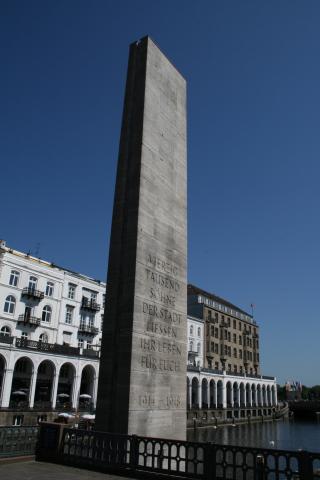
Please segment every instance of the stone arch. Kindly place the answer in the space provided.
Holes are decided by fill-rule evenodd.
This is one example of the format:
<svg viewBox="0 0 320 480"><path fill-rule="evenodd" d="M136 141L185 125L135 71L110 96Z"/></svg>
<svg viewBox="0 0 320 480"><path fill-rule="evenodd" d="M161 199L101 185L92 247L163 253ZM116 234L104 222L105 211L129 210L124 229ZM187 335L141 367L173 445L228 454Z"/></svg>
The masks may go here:
<svg viewBox="0 0 320 480"><path fill-rule="evenodd" d="M233 390L232 394L233 404L234 406L238 407L240 403L239 398L239 385L237 381L233 382L232 390Z"/></svg>
<svg viewBox="0 0 320 480"><path fill-rule="evenodd" d="M193 377L192 380L191 384L192 386L191 391L192 395L191 398L192 402L192 407L195 408L199 408L199 382L197 377Z"/></svg>
<svg viewBox="0 0 320 480"><path fill-rule="evenodd" d="M81 374L81 378L79 396L79 406L87 407L87 406L91 405L94 400L95 390L96 372L93 366L88 364L83 367Z"/></svg>
<svg viewBox="0 0 320 480"><path fill-rule="evenodd" d="M222 380L218 380L216 385L217 391L217 406L220 408L224 407L223 406L224 401L223 400L223 388L224 388Z"/></svg>
<svg viewBox="0 0 320 480"><path fill-rule="evenodd" d="M233 387L232 382L228 381L226 385L226 396L227 406L230 407L233 405Z"/></svg>
<svg viewBox="0 0 320 480"><path fill-rule="evenodd" d="M262 406L262 389L261 384L257 384L257 406Z"/></svg>
<svg viewBox="0 0 320 480"><path fill-rule="evenodd" d="M26 407L30 404L31 386L31 382L33 374L35 369L34 364L31 358L21 355L15 362L12 381L11 389L10 402L10 406L17 407Z"/></svg>
<svg viewBox="0 0 320 480"><path fill-rule="evenodd" d="M201 400L202 400L200 408L208 408L209 403L208 392L208 382L206 378L203 378L201 384L201 391L202 389Z"/></svg>
<svg viewBox="0 0 320 480"><path fill-rule="evenodd" d="M246 401L246 390L245 386L243 382L241 382L240 385L239 399L240 401L240 407L244 407L245 406L247 402Z"/></svg>
<svg viewBox="0 0 320 480"><path fill-rule="evenodd" d="M252 396L252 406L255 407L257 406L257 391L256 384L253 383L251 386Z"/></svg>
<svg viewBox="0 0 320 480"><path fill-rule="evenodd" d="M6 368L7 364L6 359L3 355L0 354L0 403L1 405L1 401L3 392L4 381Z"/></svg>
<svg viewBox="0 0 320 480"><path fill-rule="evenodd" d="M56 366L51 360L45 359L39 363L37 371L36 387L35 390L34 403L36 407L51 407L52 389L54 381L54 377L56 373Z"/></svg>
<svg viewBox="0 0 320 480"><path fill-rule="evenodd" d="M272 405L275 406L277 404L276 399L276 392L274 384L273 386L272 384L271 391Z"/></svg>
<svg viewBox="0 0 320 480"><path fill-rule="evenodd" d="M266 406L267 402L266 404L266 386L264 383L262 386L262 406Z"/></svg>
<svg viewBox="0 0 320 480"><path fill-rule="evenodd" d="M271 392L270 385L267 385L266 388L266 394L267 406L271 406L272 405L271 396Z"/></svg>
<svg viewBox="0 0 320 480"><path fill-rule="evenodd" d="M210 408L217 408L217 394L216 390L217 386L215 380L211 379L209 383L209 392L210 404Z"/></svg>
<svg viewBox="0 0 320 480"><path fill-rule="evenodd" d="M72 403L72 399L74 392L75 385L76 367L70 362L66 362L61 365L59 372L57 396L57 400L60 405L64 405L65 407L69 407Z"/></svg>

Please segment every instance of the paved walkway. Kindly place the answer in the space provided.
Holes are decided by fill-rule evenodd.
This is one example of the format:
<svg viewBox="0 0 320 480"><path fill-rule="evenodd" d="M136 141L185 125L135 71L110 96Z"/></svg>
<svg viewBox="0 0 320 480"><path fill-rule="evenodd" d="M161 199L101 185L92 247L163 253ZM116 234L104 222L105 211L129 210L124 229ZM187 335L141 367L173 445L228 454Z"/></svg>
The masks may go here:
<svg viewBox="0 0 320 480"><path fill-rule="evenodd" d="M28 461L29 462L24 462L5 464L0 464L0 479L3 480L92 480L125 480L125 476L123 477L90 471L82 469L42 462Z"/></svg>

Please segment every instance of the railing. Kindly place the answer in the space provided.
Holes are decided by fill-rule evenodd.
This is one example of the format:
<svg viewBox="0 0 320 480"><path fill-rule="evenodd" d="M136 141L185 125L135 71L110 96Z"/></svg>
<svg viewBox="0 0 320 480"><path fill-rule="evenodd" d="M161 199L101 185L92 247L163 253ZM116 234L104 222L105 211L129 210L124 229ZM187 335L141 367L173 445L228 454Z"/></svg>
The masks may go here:
<svg viewBox="0 0 320 480"><path fill-rule="evenodd" d="M13 343L14 336L13 338L12 336L1 333L0 334L0 343L11 344Z"/></svg>
<svg viewBox="0 0 320 480"><path fill-rule="evenodd" d="M93 358L99 358L99 356L100 352L96 350L88 349L84 349L82 350L82 354L84 357Z"/></svg>
<svg viewBox="0 0 320 480"><path fill-rule="evenodd" d="M15 427L0 427L0 457L22 456L29 455L34 455L39 429L39 427L35 426L29 426L25 427L21 426Z"/></svg>
<svg viewBox="0 0 320 480"><path fill-rule="evenodd" d="M22 290L22 296L26 296L35 298L40 300L44 298L44 292L42 292L31 287L27 287Z"/></svg>
<svg viewBox="0 0 320 480"><path fill-rule="evenodd" d="M107 433L66 428L63 433L60 448L56 453L56 461L74 466L88 467L130 475L145 473L150 478L163 474L166 478L171 476L187 479L225 480L229 479L258 480L290 479L311 480L318 478L317 474L320 464L320 453L312 453L305 451L292 451L257 448L182 441ZM40 436L40 448L38 452L38 460L45 459L47 452L41 445L46 443L46 436L50 435L49 431L44 430Z"/></svg>
<svg viewBox="0 0 320 480"><path fill-rule="evenodd" d="M99 333L99 329L96 327L89 325L82 325L80 324L79 328L79 332L82 332L88 334L95 335Z"/></svg>
<svg viewBox="0 0 320 480"><path fill-rule="evenodd" d="M80 355L80 349L76 347L73 347L66 345L53 344L39 341L39 342L21 338L16 338L15 345L17 348L21 348L34 350L43 351L51 353L56 353L64 355Z"/></svg>
<svg viewBox="0 0 320 480"><path fill-rule="evenodd" d="M222 375L223 373L223 371L218 369L206 368L202 368L202 371L213 374L217 374Z"/></svg>
<svg viewBox="0 0 320 480"><path fill-rule="evenodd" d="M23 315L19 315L18 320L19 323L23 322L24 324L35 325L37 326L40 325L41 321L41 319L30 315L22 314Z"/></svg>
<svg viewBox="0 0 320 480"><path fill-rule="evenodd" d="M85 297L82 298L81 308L94 311L99 311L100 309L100 305L93 300L92 299L88 299Z"/></svg>

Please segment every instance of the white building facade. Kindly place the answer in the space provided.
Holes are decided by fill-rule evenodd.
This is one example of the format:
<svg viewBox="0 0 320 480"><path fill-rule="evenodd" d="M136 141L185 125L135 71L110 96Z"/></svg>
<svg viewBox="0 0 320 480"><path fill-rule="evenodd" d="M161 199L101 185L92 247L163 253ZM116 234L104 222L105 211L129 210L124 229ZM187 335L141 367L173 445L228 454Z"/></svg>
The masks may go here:
<svg viewBox="0 0 320 480"><path fill-rule="evenodd" d="M15 423L13 411L30 411L39 412L86 408L94 409L96 405L99 365L105 298L106 284L88 277L7 247L4 241L0 241L0 425ZM277 406L276 380L272 377L244 374L233 375L229 372L205 367L205 320L188 314L187 325L188 330L187 399L188 409L220 409ZM28 421L34 423L34 417Z"/></svg>
<svg viewBox="0 0 320 480"><path fill-rule="evenodd" d="M99 355L100 351L106 284L7 247L2 240L0 246L0 408L37 408L40 409L62 407L78 408L80 403L95 405L99 367Z"/></svg>

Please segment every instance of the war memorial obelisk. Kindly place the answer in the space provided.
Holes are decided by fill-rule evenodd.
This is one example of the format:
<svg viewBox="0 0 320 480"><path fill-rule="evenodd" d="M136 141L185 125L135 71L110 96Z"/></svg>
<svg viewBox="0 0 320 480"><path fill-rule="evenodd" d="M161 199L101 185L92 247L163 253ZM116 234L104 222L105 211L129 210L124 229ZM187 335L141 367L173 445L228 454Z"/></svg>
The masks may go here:
<svg viewBox="0 0 320 480"><path fill-rule="evenodd" d="M102 342L96 420L96 430L177 439L186 439L187 286L187 250L186 81L148 36L130 45L130 50L119 153L111 233L107 282L107 298Z"/></svg>

